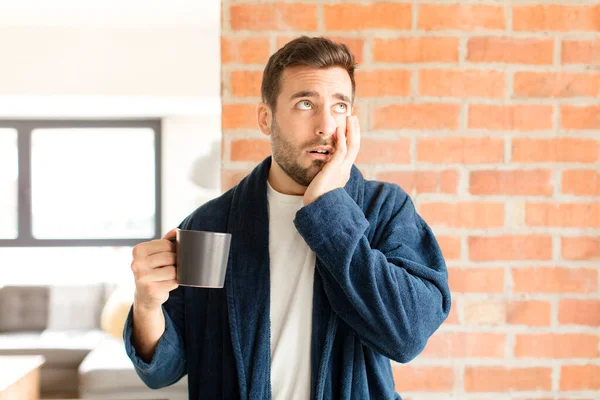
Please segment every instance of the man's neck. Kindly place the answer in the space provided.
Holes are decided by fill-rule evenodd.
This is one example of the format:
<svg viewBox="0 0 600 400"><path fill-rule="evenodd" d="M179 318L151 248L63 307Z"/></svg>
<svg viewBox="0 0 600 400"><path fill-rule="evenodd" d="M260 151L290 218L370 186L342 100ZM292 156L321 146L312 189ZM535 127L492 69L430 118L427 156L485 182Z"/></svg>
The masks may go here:
<svg viewBox="0 0 600 400"><path fill-rule="evenodd" d="M276 191L283 194L292 195L303 196L307 188L297 183L284 172L273 159L270 168L268 177L268 181L272 188Z"/></svg>

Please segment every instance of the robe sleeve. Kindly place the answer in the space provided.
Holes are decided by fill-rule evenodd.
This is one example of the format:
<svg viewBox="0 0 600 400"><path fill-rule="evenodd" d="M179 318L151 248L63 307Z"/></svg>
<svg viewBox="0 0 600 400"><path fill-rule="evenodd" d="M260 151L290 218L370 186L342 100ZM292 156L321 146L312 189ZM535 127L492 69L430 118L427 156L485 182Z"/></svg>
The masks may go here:
<svg viewBox="0 0 600 400"><path fill-rule="evenodd" d="M402 363L410 361L422 351L430 337L447 317L450 310L451 300L446 266L439 246L430 228L417 213L409 196L396 186L388 186L378 195L384 197L373 221L368 221L363 211L344 189L336 189L325 194L317 200L299 210L294 221L296 228L317 257L317 270L322 275L325 292L334 311L345 322L355 330L363 344L391 359ZM365 234L372 224L377 224L376 228L380 233L373 247Z"/></svg>
<svg viewBox="0 0 600 400"><path fill-rule="evenodd" d="M126 320L123 336L126 352L132 362L137 374L150 389L157 389L174 384L186 374L186 360L182 334L183 330L183 287L180 287L170 292L169 298L162 306L165 323L165 330L158 343L153 356L149 363L140 358L132 343L132 308Z"/></svg>

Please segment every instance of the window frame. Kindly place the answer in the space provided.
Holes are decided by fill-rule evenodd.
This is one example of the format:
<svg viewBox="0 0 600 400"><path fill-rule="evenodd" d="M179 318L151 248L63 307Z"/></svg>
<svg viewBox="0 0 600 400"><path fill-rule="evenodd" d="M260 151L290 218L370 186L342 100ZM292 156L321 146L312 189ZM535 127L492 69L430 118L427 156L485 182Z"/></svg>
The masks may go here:
<svg viewBox="0 0 600 400"><path fill-rule="evenodd" d="M95 120L89 119L76 120L64 119L51 120L37 119L0 119L0 128L8 128L17 130L18 176L17 212L18 216L17 231L17 239L0 239L0 247L54 247L77 246L133 246L141 242L160 238L162 213L161 190L162 186L161 177L161 166L162 136L160 119ZM32 220L31 175L32 168L31 161L31 139L33 130L47 128L151 128L154 132L155 154L155 235L151 238L130 238L90 239L39 239L34 237L32 233Z"/></svg>

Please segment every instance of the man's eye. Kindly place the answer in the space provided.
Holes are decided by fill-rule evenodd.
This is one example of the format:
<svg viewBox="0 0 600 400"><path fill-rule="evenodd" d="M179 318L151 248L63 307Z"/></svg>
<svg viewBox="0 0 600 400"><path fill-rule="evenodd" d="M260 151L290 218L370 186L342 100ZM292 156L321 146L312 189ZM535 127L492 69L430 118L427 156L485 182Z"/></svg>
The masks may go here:
<svg viewBox="0 0 600 400"><path fill-rule="evenodd" d="M334 107L336 107L336 111L341 113L345 113L347 110L347 105L344 103L339 103Z"/></svg>
<svg viewBox="0 0 600 400"><path fill-rule="evenodd" d="M308 110L312 108L312 106L310 102L308 101L302 101L297 104L298 108L302 110Z"/></svg>

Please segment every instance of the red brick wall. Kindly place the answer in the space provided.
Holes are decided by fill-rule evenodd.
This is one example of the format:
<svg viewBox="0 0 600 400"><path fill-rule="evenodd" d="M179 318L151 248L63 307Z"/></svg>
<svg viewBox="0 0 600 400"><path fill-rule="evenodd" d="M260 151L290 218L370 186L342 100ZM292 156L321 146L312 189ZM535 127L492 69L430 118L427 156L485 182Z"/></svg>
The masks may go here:
<svg viewBox="0 0 600 400"><path fill-rule="evenodd" d="M270 54L297 34L326 35L346 42L361 61L357 77L358 114L362 125L362 147L357 163L368 178L395 182L410 193L420 212L436 233L448 263L454 302L451 316L417 359L405 366L393 364L398 392L410 399L521 399L600 399L600 109L600 3L592 1L564 2L540 1L490 1L474 4L440 1L351 2L306 0L290 2L223 0L222 53L223 136L223 186L228 189L269 152L269 144L256 128L255 105L259 100L261 73Z"/></svg>

